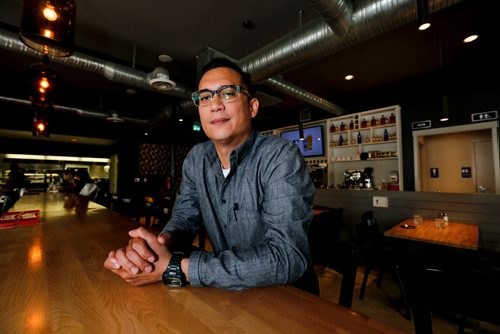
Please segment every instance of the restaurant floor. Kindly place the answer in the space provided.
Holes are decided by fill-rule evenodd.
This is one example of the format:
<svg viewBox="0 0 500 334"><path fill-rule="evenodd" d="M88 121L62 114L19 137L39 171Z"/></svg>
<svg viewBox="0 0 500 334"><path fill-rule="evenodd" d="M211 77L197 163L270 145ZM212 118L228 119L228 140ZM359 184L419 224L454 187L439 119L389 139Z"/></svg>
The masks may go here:
<svg viewBox="0 0 500 334"><path fill-rule="evenodd" d="M363 301L358 299L364 268L360 267L357 273L354 295L351 310L384 322L405 331L409 333L415 333L413 322L405 318L403 308L401 303L399 287L395 278L388 273L384 275L381 286L377 288L376 281L376 273L370 275ZM332 269L316 265L315 270L319 278L320 290L320 297L330 300L337 303L338 301L340 290L341 275ZM459 319L456 317L441 315L442 316L434 315L432 320L433 330L433 334L458 334L458 323ZM468 327L465 328L464 333L500 333L500 326L496 326L482 322L468 319Z"/></svg>

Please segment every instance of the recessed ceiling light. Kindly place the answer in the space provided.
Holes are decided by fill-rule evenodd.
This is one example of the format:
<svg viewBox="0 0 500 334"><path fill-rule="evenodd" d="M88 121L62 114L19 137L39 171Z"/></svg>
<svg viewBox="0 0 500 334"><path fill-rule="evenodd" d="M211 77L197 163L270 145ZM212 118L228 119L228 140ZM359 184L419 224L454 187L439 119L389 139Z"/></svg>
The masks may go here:
<svg viewBox="0 0 500 334"><path fill-rule="evenodd" d="M352 75L346 75L345 77L345 81L346 79L348 81L353 79L355 77Z"/></svg>
<svg viewBox="0 0 500 334"><path fill-rule="evenodd" d="M427 22L422 24L417 28L421 31L427 30L431 25L431 24Z"/></svg>
<svg viewBox="0 0 500 334"><path fill-rule="evenodd" d="M78 140L77 138L73 138L72 137L71 142L75 143L79 141Z"/></svg>
<svg viewBox="0 0 500 334"><path fill-rule="evenodd" d="M472 35L471 35L467 37L462 41L465 43L469 43L474 41L478 39L479 36L474 34Z"/></svg>
<svg viewBox="0 0 500 334"><path fill-rule="evenodd" d="M173 60L171 56L164 54L162 54L158 56L158 58L161 62L168 63L172 61Z"/></svg>

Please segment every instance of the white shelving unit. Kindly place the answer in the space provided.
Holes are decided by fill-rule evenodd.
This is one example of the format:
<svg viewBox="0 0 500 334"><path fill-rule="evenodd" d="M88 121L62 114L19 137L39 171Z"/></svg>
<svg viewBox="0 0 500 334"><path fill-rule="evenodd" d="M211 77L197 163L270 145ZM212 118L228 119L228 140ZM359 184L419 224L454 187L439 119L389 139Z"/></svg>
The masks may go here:
<svg viewBox="0 0 500 334"><path fill-rule="evenodd" d="M327 130L328 187L334 187L343 183L345 170L356 169L362 170L366 167L372 167L375 185L379 186L385 179L386 184L390 182L390 176L397 172L399 190L403 190L402 174L401 143L400 106L392 106L383 108L327 119Z"/></svg>

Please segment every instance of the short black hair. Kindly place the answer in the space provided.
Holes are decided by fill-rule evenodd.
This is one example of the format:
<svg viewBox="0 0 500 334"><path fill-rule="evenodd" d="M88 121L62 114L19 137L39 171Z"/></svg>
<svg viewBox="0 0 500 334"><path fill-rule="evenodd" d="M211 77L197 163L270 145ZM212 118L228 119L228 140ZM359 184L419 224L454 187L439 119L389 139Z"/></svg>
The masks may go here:
<svg viewBox="0 0 500 334"><path fill-rule="evenodd" d="M241 82L249 92L252 97L255 93L253 84L252 83L251 78L249 73L245 72L235 63L227 58L218 57L212 59L206 64L203 67L200 76L200 80L204 74L210 70L217 68L224 67L232 69L239 73L241 78Z"/></svg>

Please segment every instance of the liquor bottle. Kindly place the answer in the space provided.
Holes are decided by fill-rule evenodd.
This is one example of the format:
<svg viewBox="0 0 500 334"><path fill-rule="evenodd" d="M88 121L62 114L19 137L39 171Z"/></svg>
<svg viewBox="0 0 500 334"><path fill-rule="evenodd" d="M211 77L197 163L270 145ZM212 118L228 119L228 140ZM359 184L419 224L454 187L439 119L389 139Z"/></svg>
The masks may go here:
<svg viewBox="0 0 500 334"><path fill-rule="evenodd" d="M387 121L387 118L383 115L382 114L380 121L380 125L385 125Z"/></svg>
<svg viewBox="0 0 500 334"><path fill-rule="evenodd" d="M334 133L335 131L335 125L333 122L330 127L330 133Z"/></svg>
<svg viewBox="0 0 500 334"><path fill-rule="evenodd" d="M394 114L392 113L391 112L389 119L389 123L394 124L392 123L396 123L396 118Z"/></svg>
<svg viewBox="0 0 500 334"><path fill-rule="evenodd" d="M362 143L362 137L360 133L361 132L358 132L357 139L357 143L360 144Z"/></svg>
<svg viewBox="0 0 500 334"><path fill-rule="evenodd" d="M377 125L377 122L374 116L373 115L370 123L370 124L372 127Z"/></svg>
<svg viewBox="0 0 500 334"><path fill-rule="evenodd" d="M349 124L349 130L353 130L354 128L354 123L352 119Z"/></svg>
<svg viewBox="0 0 500 334"><path fill-rule="evenodd" d="M365 118L364 117L361 123L361 128L366 128L367 126L367 122Z"/></svg>
<svg viewBox="0 0 500 334"><path fill-rule="evenodd" d="M385 129L384 132L383 137L384 141L388 141L389 137L389 135L387 129Z"/></svg>
<svg viewBox="0 0 500 334"><path fill-rule="evenodd" d="M343 138L341 134L339 137L338 144L339 142L339 146L342 146L343 144Z"/></svg>
<svg viewBox="0 0 500 334"><path fill-rule="evenodd" d="M342 122L341 121L340 127L340 131L346 131L346 128L344 123Z"/></svg>

